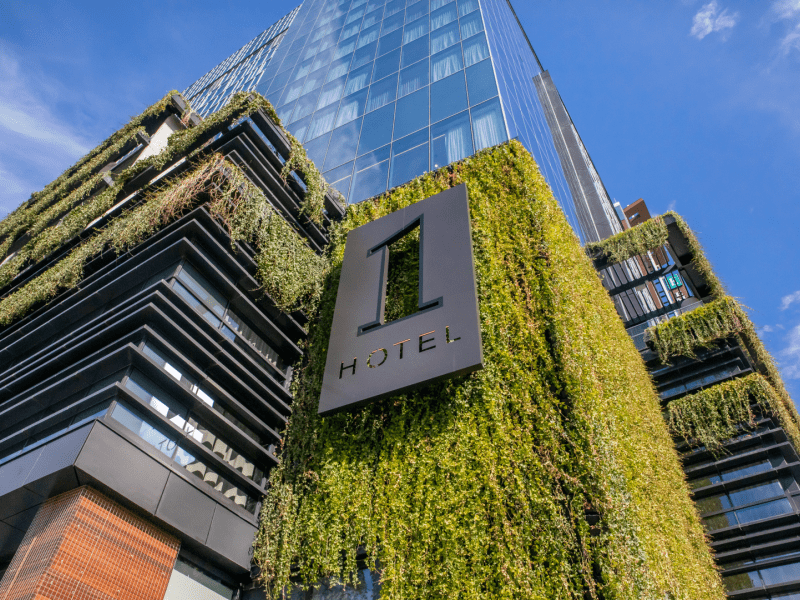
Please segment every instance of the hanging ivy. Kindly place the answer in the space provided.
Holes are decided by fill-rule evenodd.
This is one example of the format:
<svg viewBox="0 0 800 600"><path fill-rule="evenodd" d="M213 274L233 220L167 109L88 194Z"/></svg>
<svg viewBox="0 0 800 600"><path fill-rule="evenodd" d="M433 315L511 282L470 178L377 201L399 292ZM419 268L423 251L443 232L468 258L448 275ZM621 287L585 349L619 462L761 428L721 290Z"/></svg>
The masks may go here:
<svg viewBox="0 0 800 600"><path fill-rule="evenodd" d="M668 404L666 415L670 430L674 436L681 438L690 445L702 445L718 457L722 452L723 444L746 429L755 427L756 420L761 413L773 411L779 403L775 391L761 375L753 374L745 377L726 381L696 393L685 396Z"/></svg>
<svg viewBox="0 0 800 600"><path fill-rule="evenodd" d="M675 356L695 357L695 349L709 347L718 340L730 337L741 332L745 329L748 318L734 298L726 296L650 328L646 331L645 338L658 354L660 362L666 363Z"/></svg>
<svg viewBox="0 0 800 600"><path fill-rule="evenodd" d="M75 287L82 279L86 263L104 251L111 251L119 255L147 239L164 226L204 202L208 202L212 214L226 224L233 237L232 242L243 241L254 243L257 253L256 260L258 267L256 276L279 308L287 312L298 309L312 310L319 295L327 263L310 249L300 236L276 215L261 191L250 183L239 169L218 155L213 155L186 175L156 190L150 190L136 207L126 212L80 244L56 264L0 301L0 326L8 325L65 290ZM283 279L294 278L286 288L280 288ZM255 210L260 216L258 220L249 221ZM281 273L273 273L272 268L281 269Z"/></svg>
<svg viewBox="0 0 800 600"><path fill-rule="evenodd" d="M82 232L93 221L107 212L115 203L124 186L136 176L151 167L161 170L185 155L189 148L221 124L233 122L262 109L280 126L280 122L271 104L257 93L240 93L233 96L228 104L195 127L174 132L169 138L167 146L162 152L135 163L117 175L113 186L87 199L105 174L99 173L90 176L63 199L47 208L43 201L36 205L37 214L30 208L21 224L14 225L14 232L0 246L0 256L5 256L16 235L28 228L31 238L13 257L0 266L0 289L9 284L26 265L43 259L63 244ZM292 151L282 173L285 178L293 170L300 172L308 184L302 203L303 209L315 223L322 223L324 199L328 186L317 169L306 157L304 150L290 134L284 130L290 141ZM68 182L76 183L77 177L105 164L111 150L139 130L130 125L122 131L129 131L130 135L115 134L103 152L96 153L94 159L85 162L75 175L64 180L62 184L52 187L53 195ZM146 117L162 111L175 92L171 92L159 103L148 109L131 123L138 124ZM288 293L274 281L273 292L291 297L295 293L308 298L315 294L307 290ZM61 222L51 225L51 221L68 210ZM189 155L189 159L203 148L199 148ZM274 224L269 231L274 231L281 225ZM7 218L15 221L17 212Z"/></svg>
<svg viewBox="0 0 800 600"><path fill-rule="evenodd" d="M663 247L668 241L668 231L662 217L656 216L634 227L599 242L589 243L585 245L588 254L593 258L605 257L611 265L657 249Z"/></svg>
<svg viewBox="0 0 800 600"><path fill-rule="evenodd" d="M381 596L387 600L445 598L635 599L720 599L724 596L651 382L611 303L530 155L515 141L478 154L447 169L425 175L380 197L349 207L344 222L332 233L331 263L316 316L310 323L307 362L296 370L293 410L285 435L281 464L273 471L254 550L269 598L282 597L294 583L309 587L324 581L333 586L356 582L359 552L365 552L367 566L380 572ZM485 368L478 372L326 418L316 414L347 231L463 182L468 186ZM386 313L401 314L405 300L415 294L416 279L410 276L393 278ZM414 269L417 259L409 248L398 248L396 268ZM592 530L585 517L587 511L601 515Z"/></svg>

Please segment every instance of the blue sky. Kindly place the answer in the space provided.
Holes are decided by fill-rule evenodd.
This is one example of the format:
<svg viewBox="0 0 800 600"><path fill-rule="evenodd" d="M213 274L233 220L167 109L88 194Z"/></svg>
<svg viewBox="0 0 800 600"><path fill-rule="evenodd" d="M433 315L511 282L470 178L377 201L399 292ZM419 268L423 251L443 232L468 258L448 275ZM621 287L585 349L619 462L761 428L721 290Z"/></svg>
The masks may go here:
<svg viewBox="0 0 800 600"><path fill-rule="evenodd" d="M550 71L610 194L624 206L643 196L654 214L673 209L682 214L696 231L730 293L746 305L780 366L794 399L800 398L800 234L800 0L663 0L658 2L587 0L515 0L515 8L544 67ZM203 3L183 1L120 3L0 0L0 216L49 182L92 147L170 89L181 90L294 7L293 1L281 0Z"/></svg>

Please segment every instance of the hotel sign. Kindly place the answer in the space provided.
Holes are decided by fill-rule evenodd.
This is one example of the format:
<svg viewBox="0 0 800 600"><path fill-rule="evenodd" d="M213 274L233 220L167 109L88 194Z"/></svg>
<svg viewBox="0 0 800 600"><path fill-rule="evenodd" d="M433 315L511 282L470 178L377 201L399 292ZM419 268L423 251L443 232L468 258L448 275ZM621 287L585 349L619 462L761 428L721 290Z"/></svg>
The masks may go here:
<svg viewBox="0 0 800 600"><path fill-rule="evenodd" d="M468 373L482 368L482 350L466 185L460 185L353 230L348 234L336 302L319 407L319 414L328 414L412 389L438 380ZM388 323L384 320L390 245L415 229L419 227L419 307L417 313Z"/></svg>

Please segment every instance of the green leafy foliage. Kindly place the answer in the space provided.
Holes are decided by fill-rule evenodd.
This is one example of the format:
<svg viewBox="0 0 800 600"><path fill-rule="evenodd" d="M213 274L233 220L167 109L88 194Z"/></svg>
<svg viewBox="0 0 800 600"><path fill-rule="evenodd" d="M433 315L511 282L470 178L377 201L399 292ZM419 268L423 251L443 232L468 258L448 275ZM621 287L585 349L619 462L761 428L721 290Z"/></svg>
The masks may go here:
<svg viewBox="0 0 800 600"><path fill-rule="evenodd" d="M700 347L709 347L716 341L742 332L746 327L749 319L734 298L726 296L650 328L646 332L646 338L658 354L661 361L665 363L675 356L695 357L694 351Z"/></svg>
<svg viewBox="0 0 800 600"><path fill-rule="evenodd" d="M726 381L696 393L684 396L668 405L666 414L671 432L691 445L701 445L716 455L721 455L723 443L742 432L742 428L754 428L759 413L772 411L774 407L779 409L780 403L775 391L761 375L753 374L745 377Z"/></svg>
<svg viewBox="0 0 800 600"><path fill-rule="evenodd" d="M234 246L237 240L253 243L257 251L257 277L278 307L287 312L300 308L312 310L320 293L327 265L282 218L275 214L264 194L249 182L239 169L217 154L203 161L189 173L157 189L150 190L136 207L126 212L80 244L54 265L0 301L0 326L8 325L64 290L74 287L81 281L86 263L102 252L124 253L148 238L161 228L197 206L207 201L212 214L228 226Z"/></svg>
<svg viewBox="0 0 800 600"><path fill-rule="evenodd" d="M150 167L161 170L187 154L187 150L209 134L222 123L231 123L262 109L280 126L276 112L267 100L255 93L241 93L234 95L228 104L195 127L176 131L169 138L167 146L162 152L135 163L117 175L112 186L91 196L103 177L103 173L90 173L100 168L140 129L139 125L145 118L162 112L175 92L170 92L165 98L145 111L101 146L102 150L95 153L68 177L62 176L56 185L50 184L32 207L20 207L0 224L0 236L4 230L10 233L0 246L0 256L5 256L14 240L26 230L31 238L13 257L0 266L0 288L10 283L27 264L41 260L64 243L81 233L88 225L112 207L125 185L135 177ZM328 186L315 166L308 160L302 147L289 133L283 130L291 145L291 154L282 172L284 179L294 170L300 173L306 182L307 189L301 201L303 210L315 223L322 223L324 199ZM202 151L201 146L190 153L189 158ZM68 210L61 222L52 222ZM69 193L60 199L59 193L70 189Z"/></svg>
<svg viewBox="0 0 800 600"><path fill-rule="evenodd" d="M584 247L592 258L606 257L611 264L618 263L638 255L644 254L661 247L667 243L668 235L667 227L664 223L662 218L657 216L642 223L632 228L615 235L600 242L589 243Z"/></svg>
<svg viewBox="0 0 800 600"><path fill-rule="evenodd" d="M331 265L316 316L311 322L306 363L298 368L294 386L295 398L280 465L273 471L254 551L269 597L280 597L294 581L311 586L323 579L353 583L360 549L366 553L368 566L381 572L381 597L393 600L442 598L635 599L722 599L724 595L654 390L639 355L532 158L517 141L482 152L445 170L427 174L376 199L349 207L345 221L334 231L330 253ZM370 404L358 410L322 418L316 413L347 231L463 182L468 185L485 366L483 371ZM386 315L401 314L414 294L415 277L395 277ZM415 269L413 243L397 251L400 268ZM590 525L585 513L600 513L599 523Z"/></svg>

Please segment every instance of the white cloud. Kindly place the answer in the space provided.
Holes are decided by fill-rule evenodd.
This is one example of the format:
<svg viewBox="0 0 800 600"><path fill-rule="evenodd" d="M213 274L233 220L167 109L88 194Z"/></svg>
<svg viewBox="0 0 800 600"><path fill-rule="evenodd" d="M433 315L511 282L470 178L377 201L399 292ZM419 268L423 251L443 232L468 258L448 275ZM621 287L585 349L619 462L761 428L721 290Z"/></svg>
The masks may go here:
<svg viewBox="0 0 800 600"><path fill-rule="evenodd" d="M676 209L676 205L677 201L673 199L668 205L668 211L675 211Z"/></svg>
<svg viewBox="0 0 800 600"><path fill-rule="evenodd" d="M68 122L60 119L53 107L64 98L58 84L38 73L33 66L15 56L7 45L0 42L0 148L0 215L9 212L83 155L92 147L86 136Z"/></svg>
<svg viewBox="0 0 800 600"><path fill-rule="evenodd" d="M730 14L727 9L721 10L717 0L713 0L703 6L694 17L693 24L690 34L700 40L712 33L722 31L733 28L737 23L739 16L738 12Z"/></svg>
<svg viewBox="0 0 800 600"><path fill-rule="evenodd" d="M798 290L781 298L781 303L780 310L785 310L789 308L792 304L796 303L800 303L800 290Z"/></svg>
<svg viewBox="0 0 800 600"><path fill-rule="evenodd" d="M766 325L759 329L760 334L761 333L769 333L774 332L775 329L771 326L770 325Z"/></svg>
<svg viewBox="0 0 800 600"><path fill-rule="evenodd" d="M770 11L776 20L788 19L800 14L800 0L775 0L770 7Z"/></svg>
<svg viewBox="0 0 800 600"><path fill-rule="evenodd" d="M800 379L800 323L792 329L787 338L789 343L787 347L779 354L784 358L785 362L781 370L785 379Z"/></svg>

